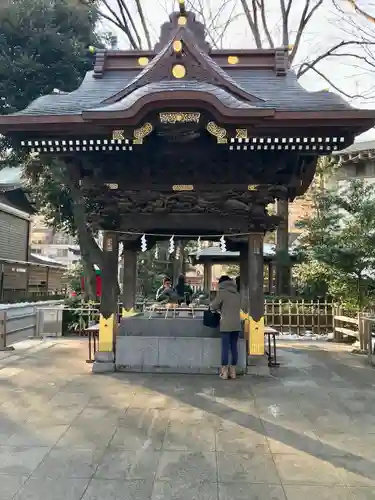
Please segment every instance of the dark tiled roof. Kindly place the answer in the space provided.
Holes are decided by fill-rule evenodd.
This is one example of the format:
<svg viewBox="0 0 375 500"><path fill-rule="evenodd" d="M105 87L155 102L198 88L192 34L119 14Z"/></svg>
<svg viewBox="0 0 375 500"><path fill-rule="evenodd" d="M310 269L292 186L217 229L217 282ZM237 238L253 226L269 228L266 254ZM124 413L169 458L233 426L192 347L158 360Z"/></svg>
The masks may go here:
<svg viewBox="0 0 375 500"><path fill-rule="evenodd" d="M292 70L287 71L286 76L277 76L273 70L258 70L232 69L227 72L233 79L247 91L264 99L266 101L261 106L271 107L278 110L305 111L344 110L351 109L351 106L342 98L338 95L327 91L309 92L298 82L296 75Z"/></svg>
<svg viewBox="0 0 375 500"><path fill-rule="evenodd" d="M288 71L286 76L277 76L273 70L235 69L231 69L228 73L233 80L248 93L258 97L265 101L255 103L257 106L271 108L278 110L305 111L332 111L352 109L348 103L338 95L326 91L316 92L309 92L299 84L294 72ZM56 115L79 114L83 111L100 107L102 102L123 90L140 72L132 70L130 71L106 71L101 79L93 79L93 72L89 72L79 88L74 92L67 94L53 94L41 97L34 101L24 110L15 114L28 115ZM171 86L174 82L165 82ZM189 84L189 80L185 80L185 84Z"/></svg>
<svg viewBox="0 0 375 500"><path fill-rule="evenodd" d="M125 110L129 108L141 98L147 95L155 93L166 92L183 91L204 92L210 94L218 99L228 108L247 109L252 109L255 107L249 103L238 99L225 90L214 85L201 82L191 81L163 81L148 84L134 91L119 101L108 105L99 107L95 109L91 108L94 111L116 111Z"/></svg>
<svg viewBox="0 0 375 500"><path fill-rule="evenodd" d="M114 71L106 72L102 79L95 79L93 75L93 71L89 71L86 75L80 87L76 90L67 94L52 94L38 98L34 101L25 109L15 114L22 115L64 115L79 114L83 111L100 105L103 100L107 99L122 90L139 72L137 71Z"/></svg>
<svg viewBox="0 0 375 500"><path fill-rule="evenodd" d="M0 170L0 189L16 189L22 187L22 174L23 170L22 167L5 167Z"/></svg>
<svg viewBox="0 0 375 500"><path fill-rule="evenodd" d="M333 153L333 157L335 155L339 155L353 153L364 151L375 150L375 140L371 140L373 141L367 141L357 142L353 144L347 148L343 150Z"/></svg>

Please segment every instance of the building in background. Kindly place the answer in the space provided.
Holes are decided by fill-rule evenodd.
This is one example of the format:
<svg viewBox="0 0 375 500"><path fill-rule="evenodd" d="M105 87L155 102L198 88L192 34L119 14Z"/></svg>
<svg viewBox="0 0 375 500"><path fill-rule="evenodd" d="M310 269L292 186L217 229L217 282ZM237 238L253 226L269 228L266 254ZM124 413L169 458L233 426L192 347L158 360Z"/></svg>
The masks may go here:
<svg viewBox="0 0 375 500"><path fill-rule="evenodd" d="M334 172L333 175L326 180L326 187L345 187L349 180L359 179L369 183L375 183L375 141L367 141L365 142L358 142L346 149L334 154L331 158L337 162L339 166Z"/></svg>
<svg viewBox="0 0 375 500"><path fill-rule="evenodd" d="M29 244L32 217L35 212L22 185L22 168L7 167L0 170L0 302L23 300L62 293L63 283L63 278L65 271L65 267L54 260L33 254Z"/></svg>
<svg viewBox="0 0 375 500"><path fill-rule="evenodd" d="M0 170L0 259L8 259L25 262L29 260L29 244L30 224L34 211L21 185L21 176L22 172L21 168L14 168L6 167Z"/></svg>
<svg viewBox="0 0 375 500"><path fill-rule="evenodd" d="M70 268L79 261L80 256L73 251L76 250L79 252L79 247L73 237L64 233L59 232L47 226L43 218L39 216L35 216L32 221L30 235L30 245L32 253L50 259L52 259L62 264L68 268Z"/></svg>

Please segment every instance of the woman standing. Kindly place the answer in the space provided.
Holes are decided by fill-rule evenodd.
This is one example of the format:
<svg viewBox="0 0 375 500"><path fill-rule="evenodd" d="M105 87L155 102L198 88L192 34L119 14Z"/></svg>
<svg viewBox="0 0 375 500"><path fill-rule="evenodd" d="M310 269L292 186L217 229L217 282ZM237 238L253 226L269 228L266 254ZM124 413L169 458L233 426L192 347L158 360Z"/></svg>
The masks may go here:
<svg viewBox="0 0 375 500"><path fill-rule="evenodd" d="M240 294L238 293L236 283L230 277L225 275L220 277L218 282L219 286L216 297L209 307L213 311L220 312L221 316L220 325L222 352L220 375L221 379L228 379L228 375L232 379L236 379L236 367L238 360L238 340L241 327L240 312ZM229 351L231 354L231 364L229 367Z"/></svg>

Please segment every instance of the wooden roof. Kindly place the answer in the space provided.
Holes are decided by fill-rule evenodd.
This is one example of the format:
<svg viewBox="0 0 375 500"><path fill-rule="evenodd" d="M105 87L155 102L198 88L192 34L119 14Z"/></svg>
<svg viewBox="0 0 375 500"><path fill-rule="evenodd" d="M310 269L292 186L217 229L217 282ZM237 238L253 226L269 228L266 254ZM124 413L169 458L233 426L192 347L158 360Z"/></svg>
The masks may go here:
<svg viewBox="0 0 375 500"><path fill-rule="evenodd" d="M35 210L32 205L24 187L22 181L22 167L5 167L0 170L0 199L5 203L10 206L29 214L34 214Z"/></svg>
<svg viewBox="0 0 375 500"><path fill-rule="evenodd" d="M20 112L0 117L0 132L25 131L29 130L73 134L84 126L106 132L106 128L120 123L123 127L137 125L148 113L165 110L191 110L202 109L213 115L220 124L250 125L252 135L257 135L257 128L279 130L283 131L289 126L297 130L301 127L318 130L325 126L330 127L330 136L336 132L350 136L349 143L354 135L370 128L375 122L375 110L360 110L352 107L338 95L327 91L309 92L300 85L294 72L289 68L288 48L249 50L212 50L204 37L204 26L195 19L195 14L188 12L184 13L186 24L181 25L181 12L174 12L161 29L160 39L154 51L98 51L93 71L87 73L80 87L71 93L64 92L40 97ZM176 79L171 70L176 65L183 65L186 71L186 77ZM174 42L182 42L182 51L174 50Z"/></svg>
<svg viewBox="0 0 375 500"><path fill-rule="evenodd" d="M370 161L375 161L375 140L369 141L357 142L348 147L341 151L335 152L331 155L331 161L335 163L338 161L342 166L348 163L354 163Z"/></svg>

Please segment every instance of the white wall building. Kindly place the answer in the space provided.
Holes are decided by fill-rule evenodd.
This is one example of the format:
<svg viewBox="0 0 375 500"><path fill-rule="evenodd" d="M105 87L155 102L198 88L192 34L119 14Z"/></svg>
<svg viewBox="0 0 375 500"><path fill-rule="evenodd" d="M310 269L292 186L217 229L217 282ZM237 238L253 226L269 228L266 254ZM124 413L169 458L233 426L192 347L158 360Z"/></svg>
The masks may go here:
<svg viewBox="0 0 375 500"><path fill-rule="evenodd" d="M51 259L63 264L69 268L79 261L80 257L70 250L73 249L80 250L74 238L64 233L57 232L53 229L47 226L41 216L36 216L32 219L30 234L30 247L32 253L46 258Z"/></svg>

